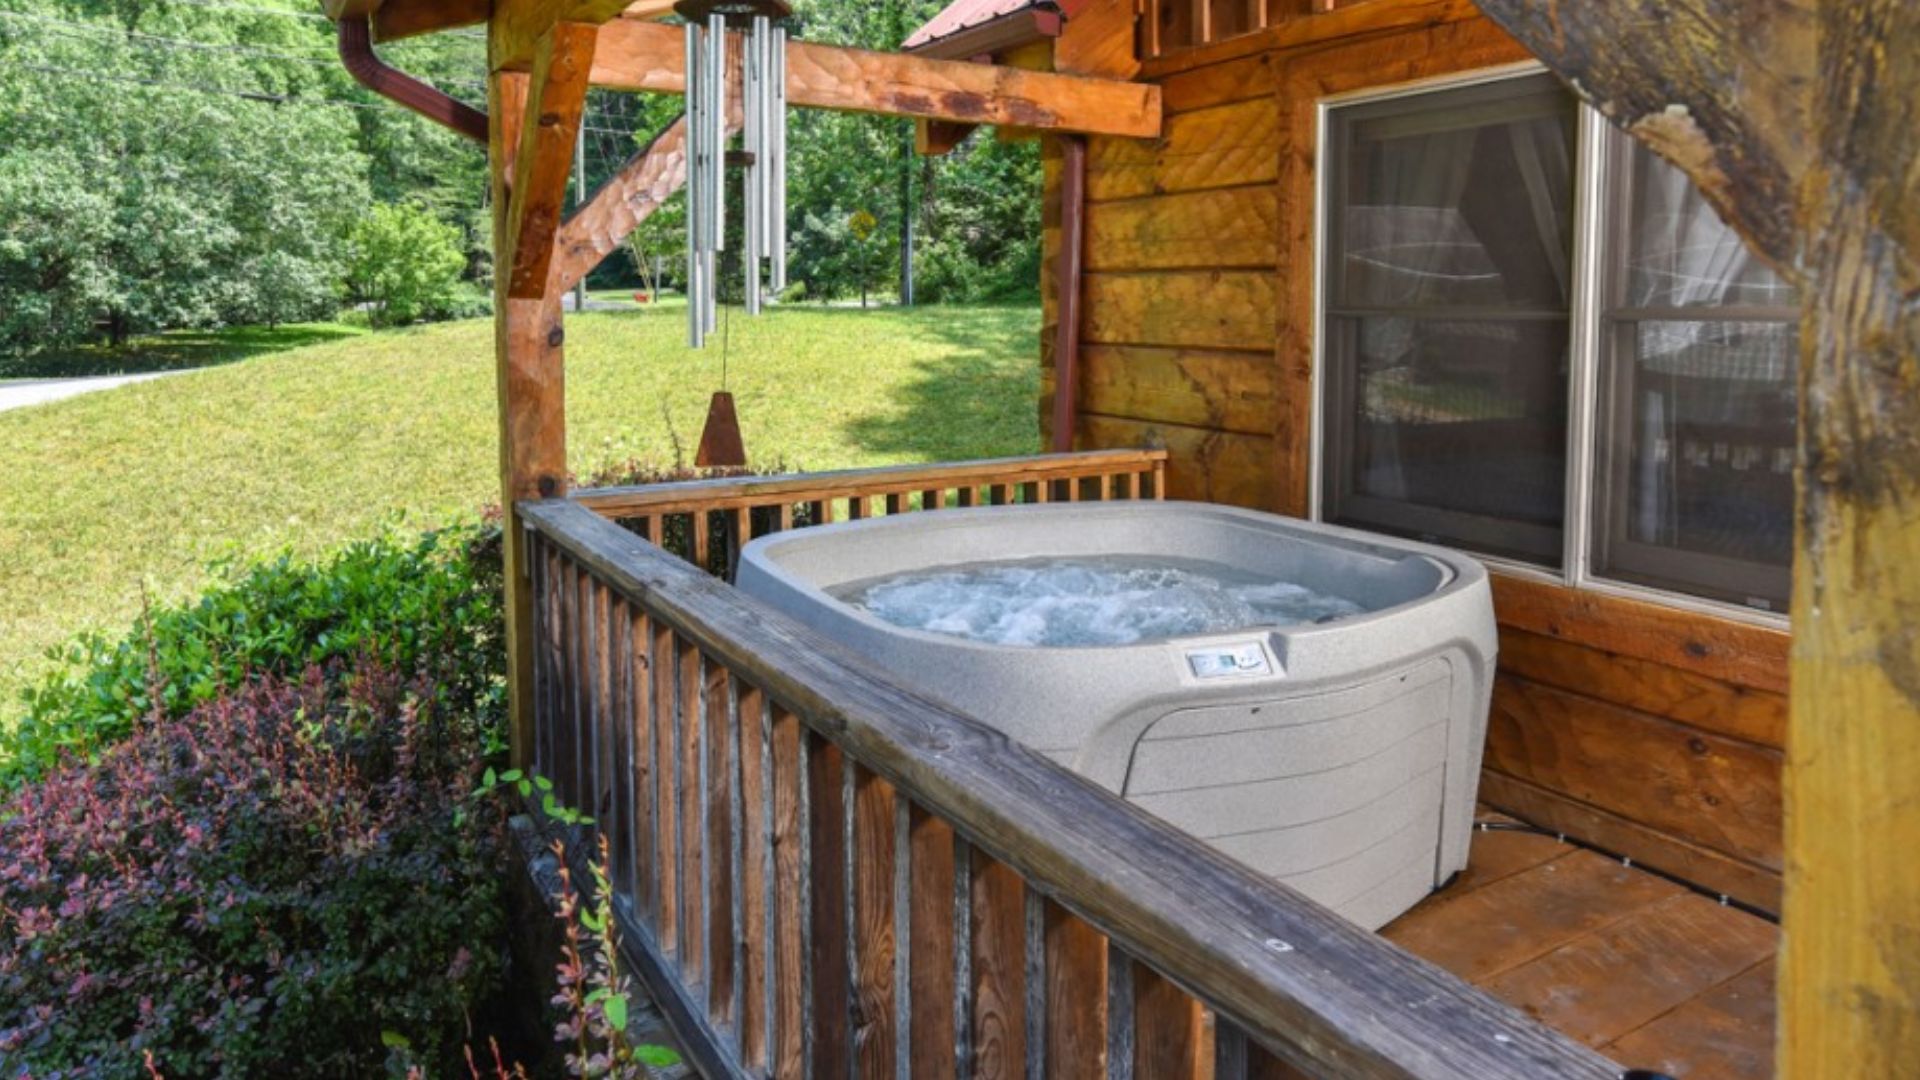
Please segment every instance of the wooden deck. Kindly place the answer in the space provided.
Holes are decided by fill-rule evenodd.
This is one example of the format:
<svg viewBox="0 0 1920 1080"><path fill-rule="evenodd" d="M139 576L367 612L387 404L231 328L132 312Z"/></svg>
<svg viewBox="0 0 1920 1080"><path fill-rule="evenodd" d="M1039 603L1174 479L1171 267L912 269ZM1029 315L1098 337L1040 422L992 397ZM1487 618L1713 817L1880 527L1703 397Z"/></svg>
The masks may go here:
<svg viewBox="0 0 1920 1080"><path fill-rule="evenodd" d="M1762 1080L1772 1075L1775 1016L1774 969L1779 930L1771 923L1654 875L1552 837L1523 832L1477 831L1469 868L1454 884L1382 931L1386 937L1633 1068L1653 1069L1683 1080ZM1483 811L1482 820L1509 820Z"/></svg>

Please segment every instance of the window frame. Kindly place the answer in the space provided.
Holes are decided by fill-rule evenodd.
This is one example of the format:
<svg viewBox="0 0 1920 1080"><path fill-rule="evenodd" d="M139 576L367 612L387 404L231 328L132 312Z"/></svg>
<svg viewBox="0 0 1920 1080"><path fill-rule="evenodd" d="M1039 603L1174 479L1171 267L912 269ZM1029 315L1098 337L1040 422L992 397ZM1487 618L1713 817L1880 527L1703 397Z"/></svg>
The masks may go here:
<svg viewBox="0 0 1920 1080"><path fill-rule="evenodd" d="M1612 239L1605 230L1628 227L1623 215L1612 215L1607 204L1615 193L1608 169L1630 168L1623 136L1586 102L1576 102L1573 280L1569 306L1567 462L1561 565L1554 567L1506 556L1474 553L1476 558L1504 575L1647 602L1731 620L1781 628L1788 626L1787 613L1594 573L1594 539L1601 515L1596 508L1598 439L1610 421L1600 387L1607 323L1614 318L1612 274L1606 263ZM1328 416L1329 253L1337 242L1329 217L1338 170L1326 167L1335 127L1335 113L1345 108L1537 75L1548 69L1534 60L1328 95L1315 102L1315 149L1310 385L1312 389L1308 454L1308 518L1316 522L1325 521L1329 434L1343 429ZM1706 321L1739 322L1743 309L1719 309ZM1660 547L1664 558L1685 563L1688 553Z"/></svg>

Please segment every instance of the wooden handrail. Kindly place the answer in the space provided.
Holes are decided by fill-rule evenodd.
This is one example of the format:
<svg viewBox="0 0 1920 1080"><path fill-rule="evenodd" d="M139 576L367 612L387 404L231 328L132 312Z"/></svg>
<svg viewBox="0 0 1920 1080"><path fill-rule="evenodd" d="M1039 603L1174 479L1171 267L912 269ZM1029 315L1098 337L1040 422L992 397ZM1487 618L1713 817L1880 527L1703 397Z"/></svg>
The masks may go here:
<svg viewBox="0 0 1920 1080"><path fill-rule="evenodd" d="M921 812L949 825L987 859L968 863L977 897L993 897L995 865L1025 881L1026 914L958 922L1014 971L1034 969L1036 929L1055 905L1108 937L1109 977L1099 999L1128 1002L1106 1020L1130 1042L1104 1041L1138 1063L1197 1029L1160 1005L1196 1000L1219 1016L1217 1047L1164 1075L1240 1077L1262 1051L1313 1076L1611 1079L1620 1069L1603 1057L1279 885L992 730L880 678L856 656L572 501L520 504L533 552L543 642L540 698L553 709L545 768L578 773L561 787L587 806L649 805L680 824L650 818L658 848L639 837L628 849L651 852L676 882L651 885L678 914L653 919L644 886L621 908L652 958L645 966L704 1068L714 1075L786 1075L762 1015L748 1016L765 984L738 985L760 938L742 930L742 910L774 879L752 875L782 863L773 810L742 811L763 784L742 780L770 732L777 718L793 716L821 749L802 758L799 820L818 819L812 835L825 876L802 882L816 906L846 907L844 945L812 939L809 992L847 999L807 1010L809 1048L862 1074L895 1071L894 1048L916 1049L889 1009L908 1010L898 972L925 960L953 974L940 952L894 941L903 911L924 901L899 856L911 842L902 824ZM1051 1001L1052 971L1025 999ZM664 750L633 750L634 732L643 731ZM691 792L660 775L671 756L673 782L696 776ZM616 881L655 872L628 864ZM734 875L714 872L730 851ZM957 975L976 986L992 972Z"/></svg>
<svg viewBox="0 0 1920 1080"><path fill-rule="evenodd" d="M573 500L605 516L619 518L783 501L802 502L857 492L869 496L971 486L1001 485L1125 473L1157 473L1165 468L1169 452L1156 449L1107 450L907 466L892 466L773 476L725 477L638 486L585 489L572 493Z"/></svg>

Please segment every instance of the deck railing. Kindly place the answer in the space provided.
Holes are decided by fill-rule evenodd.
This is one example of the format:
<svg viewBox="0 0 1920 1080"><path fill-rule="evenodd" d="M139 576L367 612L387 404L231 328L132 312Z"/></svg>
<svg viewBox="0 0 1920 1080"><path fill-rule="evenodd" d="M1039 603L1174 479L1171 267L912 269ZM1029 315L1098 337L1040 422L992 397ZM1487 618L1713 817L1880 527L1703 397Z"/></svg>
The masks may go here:
<svg viewBox="0 0 1920 1080"><path fill-rule="evenodd" d="M760 477L728 477L640 486L575 491L573 500L623 524L638 535L715 572L725 573L743 543L771 532L886 514L991 505L1165 497L1166 450L1105 450L1056 455Z"/></svg>
<svg viewBox="0 0 1920 1080"><path fill-rule="evenodd" d="M555 781L560 799L590 810L610 845L615 905L633 961L706 1075L816 1080L876 1077L1288 1077L1292 1076L1615 1077L1613 1064L982 726L879 677L857 658L573 500L523 503L536 599L536 767ZM744 480L705 489L731 505L760 505ZM1046 466L1027 463L1003 474L1005 484L1053 479ZM814 487L780 487L778 498L843 490L845 477ZM877 472L855 498L900 494ZM685 506L630 492L622 506Z"/></svg>

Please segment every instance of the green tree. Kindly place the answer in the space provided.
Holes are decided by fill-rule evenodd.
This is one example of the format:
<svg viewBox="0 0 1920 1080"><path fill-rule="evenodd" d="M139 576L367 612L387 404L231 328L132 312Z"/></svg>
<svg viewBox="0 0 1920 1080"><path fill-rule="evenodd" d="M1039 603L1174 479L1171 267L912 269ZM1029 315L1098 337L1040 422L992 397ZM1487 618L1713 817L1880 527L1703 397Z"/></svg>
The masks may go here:
<svg viewBox="0 0 1920 1080"><path fill-rule="evenodd" d="M452 305L466 260L461 250L461 232L422 208L407 204L376 204L360 221L352 232L350 264L347 277L352 298L367 305L370 320L376 327L402 324L440 315Z"/></svg>

